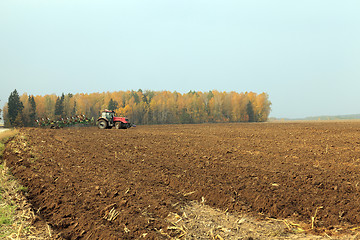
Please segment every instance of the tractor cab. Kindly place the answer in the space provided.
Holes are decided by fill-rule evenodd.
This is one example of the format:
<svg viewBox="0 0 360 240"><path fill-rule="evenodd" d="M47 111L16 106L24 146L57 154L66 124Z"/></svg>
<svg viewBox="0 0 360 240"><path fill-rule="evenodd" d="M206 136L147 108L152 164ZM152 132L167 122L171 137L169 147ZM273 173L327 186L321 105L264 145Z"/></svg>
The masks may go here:
<svg viewBox="0 0 360 240"><path fill-rule="evenodd" d="M101 118L107 119L109 122L113 122L113 119L115 115L115 112L113 111L106 110L102 112Z"/></svg>

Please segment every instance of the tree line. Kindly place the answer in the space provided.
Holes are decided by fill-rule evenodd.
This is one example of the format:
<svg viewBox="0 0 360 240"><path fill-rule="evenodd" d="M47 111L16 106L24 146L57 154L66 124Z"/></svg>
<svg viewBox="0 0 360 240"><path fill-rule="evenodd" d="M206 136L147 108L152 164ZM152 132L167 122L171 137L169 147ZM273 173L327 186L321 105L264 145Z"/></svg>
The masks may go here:
<svg viewBox="0 0 360 240"><path fill-rule="evenodd" d="M90 118L97 119L103 109L115 110L118 116L126 116L136 124L162 124L185 123L231 122L262 122L267 121L271 109L271 105L268 94L264 93L259 94L252 92L222 92L214 90L209 92L191 91L187 93L182 93L166 91L153 91L149 90L143 91L140 89L137 91L120 91L97 93L62 94L60 97L54 94L41 96L35 96L24 93L21 96L15 89L10 95L7 103L3 109L3 115L6 126L35 126L35 119L48 118L55 120L64 117L79 115L84 115Z"/></svg>

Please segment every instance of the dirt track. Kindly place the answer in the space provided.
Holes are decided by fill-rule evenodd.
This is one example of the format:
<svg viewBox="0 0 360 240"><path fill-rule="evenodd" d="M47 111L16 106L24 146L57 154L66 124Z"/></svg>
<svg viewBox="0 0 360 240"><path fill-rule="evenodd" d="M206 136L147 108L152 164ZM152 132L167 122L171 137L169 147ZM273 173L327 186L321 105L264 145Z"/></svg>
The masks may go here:
<svg viewBox="0 0 360 240"><path fill-rule="evenodd" d="M265 217L290 218L311 228L311 219L317 212L313 227L329 232L337 228L349 229L360 225L360 122L331 122L327 123L282 123L143 126L126 130L99 130L95 128L72 128L56 130L44 129L22 129L24 136L9 144L4 155L8 165L13 167L13 172L29 190L29 200L45 220L66 239L133 239L144 235L148 239L166 237L159 232L164 231L171 235L171 230L166 230L169 224L164 220L170 212L181 214L178 206L193 200L203 201L212 207L235 212L261 213Z"/></svg>

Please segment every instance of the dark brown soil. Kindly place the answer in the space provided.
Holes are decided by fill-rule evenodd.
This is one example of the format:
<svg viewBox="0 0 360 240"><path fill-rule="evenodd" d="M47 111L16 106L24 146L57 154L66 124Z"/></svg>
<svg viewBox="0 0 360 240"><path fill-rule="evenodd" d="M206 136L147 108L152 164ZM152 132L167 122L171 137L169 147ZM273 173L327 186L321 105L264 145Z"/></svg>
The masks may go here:
<svg viewBox="0 0 360 240"><path fill-rule="evenodd" d="M21 129L22 136L8 144L4 156L13 173L28 190L28 197L37 212L65 239L132 239L137 238L156 239L167 238L166 234L171 235L166 218L170 212L181 214L178 206L195 199L215 208L236 212L260 213L264 216L278 218L290 218L316 229L326 231L337 228L350 229L360 225L360 122L309 122L301 123L222 124L146 126L125 130L100 130L95 128L39 129Z"/></svg>

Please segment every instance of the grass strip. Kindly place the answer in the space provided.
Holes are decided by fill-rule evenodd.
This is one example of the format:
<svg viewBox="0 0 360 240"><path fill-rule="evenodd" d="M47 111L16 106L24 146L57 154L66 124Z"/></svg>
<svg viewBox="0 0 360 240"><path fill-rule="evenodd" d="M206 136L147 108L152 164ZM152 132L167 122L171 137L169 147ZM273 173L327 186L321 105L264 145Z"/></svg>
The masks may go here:
<svg viewBox="0 0 360 240"><path fill-rule="evenodd" d="M4 239L9 236L17 232L17 224L15 224L16 215L15 210L17 207L15 203L10 199L8 197L9 195L13 195L15 191L17 191L14 187L14 181L12 177L8 171L3 159L2 159L5 148L6 143L19 132L16 130L7 130L0 133L0 239Z"/></svg>

